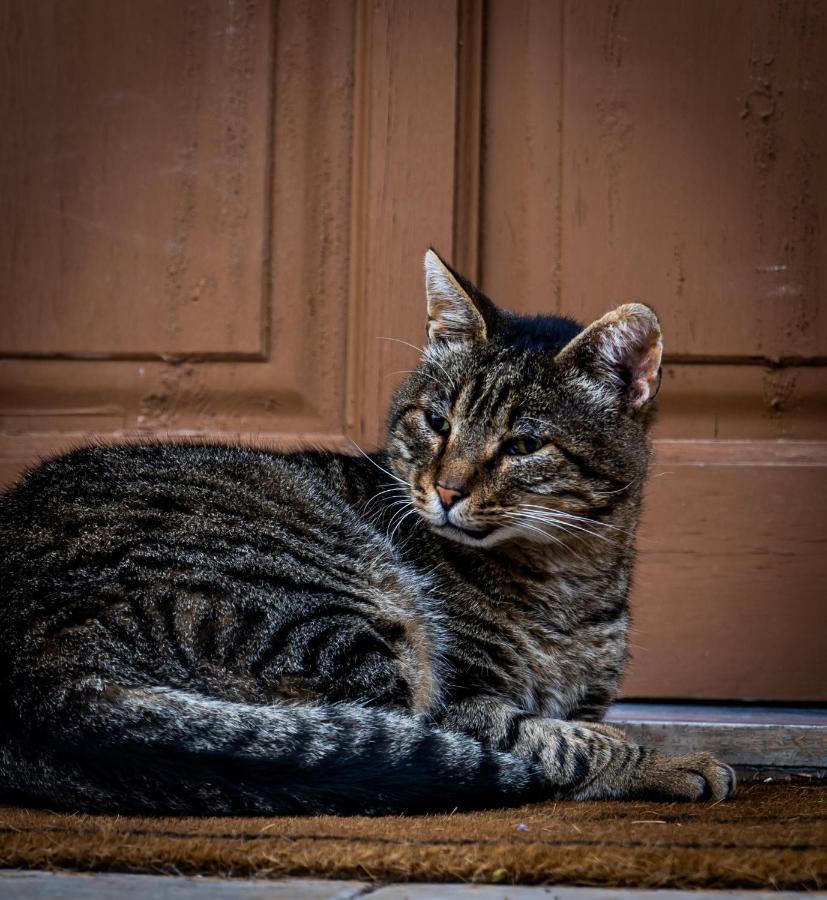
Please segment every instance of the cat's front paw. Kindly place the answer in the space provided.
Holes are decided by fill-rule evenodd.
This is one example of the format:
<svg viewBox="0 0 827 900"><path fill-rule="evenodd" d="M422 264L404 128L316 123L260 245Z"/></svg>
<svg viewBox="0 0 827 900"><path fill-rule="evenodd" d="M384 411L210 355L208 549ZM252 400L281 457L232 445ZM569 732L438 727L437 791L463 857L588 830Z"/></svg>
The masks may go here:
<svg viewBox="0 0 827 900"><path fill-rule="evenodd" d="M641 798L677 801L723 801L735 791L736 777L732 768L705 752L673 757L658 753L653 753L642 761L630 787L630 795Z"/></svg>

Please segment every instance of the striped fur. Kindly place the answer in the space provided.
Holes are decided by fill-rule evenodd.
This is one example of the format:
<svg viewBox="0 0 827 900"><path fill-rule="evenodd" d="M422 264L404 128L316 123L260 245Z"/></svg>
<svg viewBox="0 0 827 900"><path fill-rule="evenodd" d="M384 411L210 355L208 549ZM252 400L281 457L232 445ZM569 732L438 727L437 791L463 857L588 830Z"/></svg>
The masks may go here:
<svg viewBox="0 0 827 900"><path fill-rule="evenodd" d="M86 810L201 813L384 812L509 804L540 797L722 798L735 786L731 770L704 755L671 759L636 746L599 721L615 693L627 659L628 597L640 500L648 459L647 435L660 366L660 333L654 313L639 304L621 307L585 330L563 318L525 319L499 309L429 251L426 262L430 340L420 361L392 402L384 450L373 456L310 452L282 455L235 447L152 444L81 449L36 468L0 499L0 798Z"/></svg>

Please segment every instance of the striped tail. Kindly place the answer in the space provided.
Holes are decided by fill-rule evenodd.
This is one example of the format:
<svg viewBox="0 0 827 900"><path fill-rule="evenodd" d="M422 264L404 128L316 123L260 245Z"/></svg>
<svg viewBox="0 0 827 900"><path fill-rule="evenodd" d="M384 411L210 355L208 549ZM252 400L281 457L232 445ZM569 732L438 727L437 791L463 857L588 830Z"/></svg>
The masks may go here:
<svg viewBox="0 0 827 900"><path fill-rule="evenodd" d="M510 805L541 797L547 790L539 766L523 758L490 750L469 736L437 729L422 721L392 710L347 704L322 706L255 706L219 700L175 689L102 687L98 685L66 702L48 725L0 736L0 799L11 802L98 812L192 814L298 814L303 813L380 814Z"/></svg>

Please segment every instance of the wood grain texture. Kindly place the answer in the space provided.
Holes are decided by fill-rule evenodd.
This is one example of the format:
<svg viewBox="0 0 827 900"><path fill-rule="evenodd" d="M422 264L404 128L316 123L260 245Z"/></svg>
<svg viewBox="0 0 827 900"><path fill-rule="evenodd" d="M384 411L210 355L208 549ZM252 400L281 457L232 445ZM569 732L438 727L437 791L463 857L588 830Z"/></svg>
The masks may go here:
<svg viewBox="0 0 827 900"><path fill-rule="evenodd" d="M768 439L827 440L827 380L824 367L818 366L776 368L747 365L728 365L704 363L695 365L672 364L664 366L662 386L658 397L659 411L654 433L659 437L681 439L763 440Z"/></svg>
<svg viewBox="0 0 827 900"><path fill-rule="evenodd" d="M757 705L739 705L691 703L643 702L620 701L611 705L607 713L607 721L644 722L669 722L676 725L691 724L774 725L816 726L827 729L827 708L811 706Z"/></svg>
<svg viewBox="0 0 827 900"><path fill-rule="evenodd" d="M415 350L394 342L401 339L420 346L424 339L425 317L422 258L429 244L450 257L453 233L457 42L458 14L456 2L429 0L412 4L394 0L359 1L358 5L352 233L348 432L357 442L375 444L379 440L390 394L402 371L412 368L418 358Z"/></svg>
<svg viewBox="0 0 827 900"><path fill-rule="evenodd" d="M827 570L827 447L824 443L787 442L666 441L658 444L654 471L646 492L633 599L632 665L622 685L625 696L721 699L827 700L827 656L824 652L824 588Z"/></svg>
<svg viewBox="0 0 827 900"><path fill-rule="evenodd" d="M815 726L767 725L742 726L715 724L696 724L679 726L670 722L643 722L625 723L621 721L624 731L630 739L648 747L672 754L708 752L734 766L761 766L818 768L827 765L827 728Z"/></svg>
<svg viewBox="0 0 827 900"><path fill-rule="evenodd" d="M252 285L229 262L235 238L205 220L202 229L221 245L215 253L203 243L190 247L198 265L219 267L226 286L215 295L216 311L202 297L185 299L195 318L180 321L181 342L164 343L166 298L156 293L119 295L103 309L88 291L66 304L58 324L34 296L32 308L4 282L0 302L7 316L0 331L20 352L0 361L0 420L7 459L22 459L28 434L44 434L46 445L59 445L61 433L141 431L148 435L184 431L225 432L280 431L289 436L342 434L345 391L354 18L352 6L318 0L287 0L275 9L266 3L197 5L129 4L130 15L147 17L131 24L141 46L161 32L159 53L192 16L199 24L190 40L206 39L207 19L211 24L209 51L213 68L224 59L221 42L241 26L254 30L262 59L243 70L243 81L258 100L226 114L223 91L229 90L219 73L199 75L199 112L223 140L230 140L234 115L241 116L258 143L242 140L251 158L245 190L261 213L240 218ZM71 334L97 334L104 343L84 359L22 358L26 336L9 325L19 315L68 339L61 354L71 349ZM132 272L140 287L166 277L166 263L159 257L135 258L128 242L111 247L94 234L89 238L97 258L94 279ZM116 15L116 7L94 20L85 0L62 5L93 29L96 52L111 56L120 43L137 43ZM67 116L90 105L97 57L93 54L67 75ZM152 53L134 59L124 51L139 71L126 73L113 61L110 80L131 104L128 86L134 79L160 79L166 70ZM117 184L107 181L107 146L91 142L82 161L83 179L117 195ZM42 49L26 65L41 79L52 65L49 49L58 39L51 30L41 32ZM46 256L38 263L43 280L55 292L66 286L56 257ZM177 93L159 82L157 102L173 120L178 114ZM255 334L254 354L237 353L226 329ZM118 197L106 195L118 222L127 222L143 208L120 208ZM153 158L146 161L134 147L123 151L133 165L161 165ZM18 253L8 261L18 279L31 275ZM211 354L188 338L198 333L214 335ZM0 240L0 258L20 245L5 232ZM168 188L160 175L151 185L161 203ZM15 207L8 228L26 230ZM22 16L23 4L13 4L1 14ZM48 134L38 136L41 154L48 153ZM11 142L4 152L23 155L22 145ZM9 104L9 84L0 82L0 93ZM160 235L178 220L169 212ZM46 228L40 240L48 248L51 233ZM50 203L60 203L60 191L53 190Z"/></svg>
<svg viewBox="0 0 827 900"><path fill-rule="evenodd" d="M519 311L561 312L561 254L563 201L562 142L565 125L563 108L564 10L563 0L517 0L510 2L494 1L488 7L484 64L485 77L483 133L480 283L500 304Z"/></svg>
<svg viewBox="0 0 827 900"><path fill-rule="evenodd" d="M485 39L489 26L486 16L487 4L482 0L458 0L458 41L456 81L455 166L453 257L454 267L475 282L479 281L482 195L482 173L484 92Z"/></svg>
<svg viewBox="0 0 827 900"><path fill-rule="evenodd" d="M0 143L0 193L10 210L0 217L0 271L2 275L0 353L8 355L156 358L167 353L212 353L224 356L262 355L266 196L271 17L268 3L211 1L198 4L88 0L29 2L14 0L0 8L0 57L4 62L0 106L5 138Z"/></svg>
<svg viewBox="0 0 827 900"><path fill-rule="evenodd" d="M822 65L827 46L827 11L822 3L654 3L649 0L615 0L587 5L526 0L518 4L492 2L486 44L485 136L482 247L484 289L527 312L561 309L587 322L622 302L637 298L656 306L668 337L666 358L676 361L826 361L827 326L819 308L827 246L818 231L827 216L827 128L821 113L827 94Z"/></svg>
<svg viewBox="0 0 827 900"><path fill-rule="evenodd" d="M648 0L621 1L569 6L565 36L563 290L568 310L586 319L631 298L652 302L662 317L670 357L807 359L827 356L827 321L819 311L827 253L827 243L818 234L827 214L827 130L822 112L827 96L822 64L827 47L827 11L822 3L731 2L653 3Z"/></svg>

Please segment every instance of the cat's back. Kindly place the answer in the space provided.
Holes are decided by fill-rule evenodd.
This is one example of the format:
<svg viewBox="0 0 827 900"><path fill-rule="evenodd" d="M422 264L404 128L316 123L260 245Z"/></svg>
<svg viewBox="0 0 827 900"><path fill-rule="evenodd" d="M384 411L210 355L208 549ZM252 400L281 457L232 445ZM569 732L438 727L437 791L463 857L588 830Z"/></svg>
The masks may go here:
<svg viewBox="0 0 827 900"><path fill-rule="evenodd" d="M366 528L358 513L359 472L349 470L350 458L321 453L277 454L243 447L148 443L133 445L87 447L50 460L35 468L0 498L0 576L8 609L20 603L31 606L59 604L66 591L83 593L103 582L128 588L187 573L234 573L236 578L270 577L275 566L296 572L298 559L351 557L350 546L344 536ZM371 543L366 533L357 544Z"/></svg>
<svg viewBox="0 0 827 900"><path fill-rule="evenodd" d="M330 512L343 498L350 481L345 473L346 462L329 453L278 454L250 448L216 445L147 443L130 445L85 447L54 458L29 471L18 483L5 492L0 503L0 523L18 533L29 524L44 527L50 524L71 530L74 516L94 513L97 526L103 527L111 518L122 524L125 516L137 524L159 523L167 513L171 522L175 513L279 516L280 511L295 513L297 507Z"/></svg>

